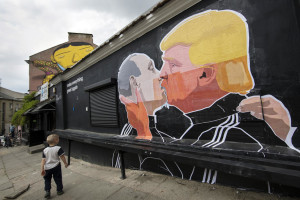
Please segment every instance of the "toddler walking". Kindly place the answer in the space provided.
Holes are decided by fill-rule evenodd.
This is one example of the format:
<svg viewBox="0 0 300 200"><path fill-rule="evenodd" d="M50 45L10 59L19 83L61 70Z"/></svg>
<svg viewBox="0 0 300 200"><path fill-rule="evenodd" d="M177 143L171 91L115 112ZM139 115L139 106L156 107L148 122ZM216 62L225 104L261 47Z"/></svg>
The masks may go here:
<svg viewBox="0 0 300 200"><path fill-rule="evenodd" d="M45 188L44 188L46 192L44 197L48 199L50 198L51 183L52 175L53 177L55 182L57 186L57 194L61 196L64 192L63 193L62 175L61 168L60 159L62 160L66 168L68 167L64 154L64 152L61 147L56 145L59 143L59 136L56 134L52 134L47 137L47 142L50 146L43 150L43 155L41 163L41 174L44 178L45 182Z"/></svg>

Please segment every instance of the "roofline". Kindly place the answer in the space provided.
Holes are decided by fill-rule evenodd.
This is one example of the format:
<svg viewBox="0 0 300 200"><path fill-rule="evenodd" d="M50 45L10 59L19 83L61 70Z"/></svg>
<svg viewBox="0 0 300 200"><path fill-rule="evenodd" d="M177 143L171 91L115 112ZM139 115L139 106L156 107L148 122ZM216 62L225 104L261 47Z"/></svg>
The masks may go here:
<svg viewBox="0 0 300 200"><path fill-rule="evenodd" d="M87 69L96 63L107 57L131 42L147 33L165 22L189 8L203 0L162 0L128 25L122 29L103 43L92 52L85 57L74 65L71 69L63 72L57 75L50 81L51 85L55 85L63 81L65 81L75 76L83 71Z"/></svg>
<svg viewBox="0 0 300 200"><path fill-rule="evenodd" d="M78 34L85 35L89 35L93 36L93 34L89 33L82 33L72 32L68 32L68 34Z"/></svg>
<svg viewBox="0 0 300 200"><path fill-rule="evenodd" d="M13 93L17 93L19 95L24 95L24 96L28 93L25 93L14 91L10 89L5 88L0 86L0 89L3 89L5 92L5 90Z"/></svg>
<svg viewBox="0 0 300 200"><path fill-rule="evenodd" d="M56 48L64 44L67 44L69 42L63 42L63 43L56 45L45 50L43 50L39 52L29 56L29 60L28 61L29 61L32 59L30 58L36 55L49 50L53 48ZM25 62L29 64L27 61L26 59Z"/></svg>

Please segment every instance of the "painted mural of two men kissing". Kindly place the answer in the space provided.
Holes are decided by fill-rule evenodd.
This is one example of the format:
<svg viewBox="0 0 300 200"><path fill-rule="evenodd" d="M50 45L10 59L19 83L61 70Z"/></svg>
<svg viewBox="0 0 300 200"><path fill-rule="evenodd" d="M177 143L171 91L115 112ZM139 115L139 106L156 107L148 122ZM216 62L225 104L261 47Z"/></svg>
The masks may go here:
<svg viewBox="0 0 300 200"><path fill-rule="evenodd" d="M255 95L249 97L248 95L255 85L250 69L249 52L249 39L248 26L245 18L239 13L229 10L218 11L214 9L191 16L184 20L172 29L161 41L160 48L163 53L162 57L163 65L160 71L155 68L153 60L149 56L139 53L131 54L125 59L120 67L118 77L120 99L126 108L129 125L123 128L122 134L127 135L134 128L137 132L137 139L153 140L158 138L165 142L183 142L194 146L226 149L256 151L260 152L274 145L286 146L300 153L298 148L299 144L292 140L294 134L298 131L296 127L292 127L290 114L282 102L271 95L265 95L261 96ZM160 137L152 137L156 135Z"/></svg>

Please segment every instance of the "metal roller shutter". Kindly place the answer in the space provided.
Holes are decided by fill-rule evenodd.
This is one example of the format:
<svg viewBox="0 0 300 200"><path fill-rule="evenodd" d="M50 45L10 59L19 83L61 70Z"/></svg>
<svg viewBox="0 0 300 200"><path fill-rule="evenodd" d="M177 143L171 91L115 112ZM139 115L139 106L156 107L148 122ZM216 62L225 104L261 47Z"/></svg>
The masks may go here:
<svg viewBox="0 0 300 200"><path fill-rule="evenodd" d="M112 127L118 127L117 105L116 102L116 86L110 86L112 87L103 88L103 89L90 92L91 117L91 124L95 126Z"/></svg>

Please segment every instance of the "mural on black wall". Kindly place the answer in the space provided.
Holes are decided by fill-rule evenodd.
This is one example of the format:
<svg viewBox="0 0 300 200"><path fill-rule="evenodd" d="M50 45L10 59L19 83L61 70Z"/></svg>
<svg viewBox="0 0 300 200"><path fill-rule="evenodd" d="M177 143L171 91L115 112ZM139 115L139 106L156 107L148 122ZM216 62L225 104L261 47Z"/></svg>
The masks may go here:
<svg viewBox="0 0 300 200"><path fill-rule="evenodd" d="M50 57L51 61L39 60L37 60L33 61L33 65L45 73L45 76L43 80L43 83L49 82L55 75L64 71L65 69L70 68L87 55L92 52L94 48L91 44L84 42L71 42L59 46L59 47L55 49Z"/></svg>
<svg viewBox="0 0 300 200"><path fill-rule="evenodd" d="M187 144L198 147L240 150L261 152L268 151L270 146L280 145L288 147L299 152L299 141L292 141L293 135L298 133L297 127L292 127L290 114L281 101L270 94L264 95L248 95L256 86L250 70L249 53L249 38L248 25L245 18L239 13L229 10L218 11L213 9L192 16L182 21L169 32L161 41L160 48L163 53L162 57L163 65L159 71L155 68L153 60L149 56L139 53L131 54L125 59L120 67L118 77L120 100L126 107L128 122L123 129L121 135L125 136L131 134L133 127L137 133L136 139L159 140L163 142ZM271 151L279 151L275 148Z"/></svg>

